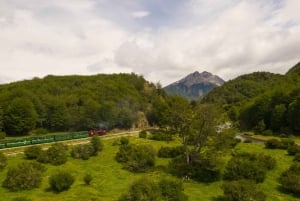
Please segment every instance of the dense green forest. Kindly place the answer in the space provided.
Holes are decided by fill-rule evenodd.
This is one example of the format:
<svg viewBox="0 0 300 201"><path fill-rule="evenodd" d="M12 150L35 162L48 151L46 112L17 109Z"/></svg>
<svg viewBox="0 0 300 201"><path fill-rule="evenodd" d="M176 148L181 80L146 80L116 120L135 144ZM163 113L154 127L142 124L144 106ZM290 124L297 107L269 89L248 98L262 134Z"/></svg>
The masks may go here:
<svg viewBox="0 0 300 201"><path fill-rule="evenodd" d="M40 132L73 131L86 130L91 128L100 126L108 128L130 128L134 126L144 126L147 124L146 117L150 111L155 101L163 97L164 93L153 84L148 82L141 76L133 74L115 74L111 75L77 76L54 76L50 75L41 79L39 78L6 84L0 86L0 129L8 135L22 135L27 134L33 131Z"/></svg>
<svg viewBox="0 0 300 201"><path fill-rule="evenodd" d="M222 86L215 89L204 98L201 102L220 104L225 108L232 120L236 121L241 129L246 130L252 130L258 133L261 133L269 135L276 134L293 134L300 135L300 78L299 74L300 70L300 63L298 63L284 75L275 74L267 72L256 72L241 76L235 79L229 81Z"/></svg>

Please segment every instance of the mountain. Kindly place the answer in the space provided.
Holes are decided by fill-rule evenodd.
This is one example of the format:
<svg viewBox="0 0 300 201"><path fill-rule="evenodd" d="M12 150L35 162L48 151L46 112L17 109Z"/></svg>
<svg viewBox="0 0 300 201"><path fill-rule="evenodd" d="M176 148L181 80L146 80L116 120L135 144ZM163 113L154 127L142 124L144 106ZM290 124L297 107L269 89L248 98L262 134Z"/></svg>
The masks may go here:
<svg viewBox="0 0 300 201"><path fill-rule="evenodd" d="M201 98L209 92L216 87L223 85L224 82L225 81L216 75L213 75L212 73L204 71L205 72L200 73L197 71L188 75L182 79L167 86L163 89L169 94L174 94L179 95L185 97L190 100L197 100Z"/></svg>
<svg viewBox="0 0 300 201"><path fill-rule="evenodd" d="M284 75L267 72L256 72L240 76L227 82L223 85L214 89L201 100L202 103L209 103L221 105L228 113L229 117L239 125L239 129L244 130L251 130L257 133L266 135L279 134L291 135L289 134L300 135L300 67L299 62Z"/></svg>

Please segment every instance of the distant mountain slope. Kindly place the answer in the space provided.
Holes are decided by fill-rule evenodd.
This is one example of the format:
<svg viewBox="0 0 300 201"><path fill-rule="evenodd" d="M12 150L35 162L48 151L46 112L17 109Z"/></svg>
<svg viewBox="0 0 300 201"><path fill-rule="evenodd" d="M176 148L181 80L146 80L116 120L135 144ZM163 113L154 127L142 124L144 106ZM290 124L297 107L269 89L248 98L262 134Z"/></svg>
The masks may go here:
<svg viewBox="0 0 300 201"><path fill-rule="evenodd" d="M298 63L289 70L286 74L287 75L296 74L300 75L300 62Z"/></svg>
<svg viewBox="0 0 300 201"><path fill-rule="evenodd" d="M223 85L224 81L224 80L217 76L205 71L201 73L200 74L197 70L196 72L192 73L180 80L165 87L164 88L165 91L169 94L174 94L179 95L185 97L190 100L197 100L201 98L213 89L218 86L219 86Z"/></svg>

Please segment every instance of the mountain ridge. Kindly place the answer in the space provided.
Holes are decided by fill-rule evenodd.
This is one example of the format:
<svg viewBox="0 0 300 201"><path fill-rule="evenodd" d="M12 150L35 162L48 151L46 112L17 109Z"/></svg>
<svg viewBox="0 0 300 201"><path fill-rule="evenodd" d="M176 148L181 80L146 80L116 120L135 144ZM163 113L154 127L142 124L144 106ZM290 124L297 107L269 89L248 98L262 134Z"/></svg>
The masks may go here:
<svg viewBox="0 0 300 201"><path fill-rule="evenodd" d="M204 72L200 73L197 71L194 72L189 74L183 78L179 80L164 87L164 90L169 94L173 94L177 95L182 96L190 100L198 100L200 99L214 88L223 85L225 81L221 78L218 76L206 71L202 71Z"/></svg>

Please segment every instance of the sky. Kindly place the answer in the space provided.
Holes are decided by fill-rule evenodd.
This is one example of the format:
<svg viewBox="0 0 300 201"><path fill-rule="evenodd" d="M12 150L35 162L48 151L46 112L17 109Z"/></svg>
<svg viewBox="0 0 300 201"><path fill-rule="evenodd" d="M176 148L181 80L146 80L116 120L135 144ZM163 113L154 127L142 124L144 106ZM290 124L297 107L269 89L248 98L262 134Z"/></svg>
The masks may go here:
<svg viewBox="0 0 300 201"><path fill-rule="evenodd" d="M221 77L225 80L229 80L243 74L259 71L266 71L276 73L284 73L291 67L300 61L300 0L145 0L4 0L0 0L0 83L7 83L37 77L41 78L47 75L87 75L107 73L135 73L143 76L147 80L155 83L159 82L164 86L174 82L195 71L208 71Z"/></svg>

